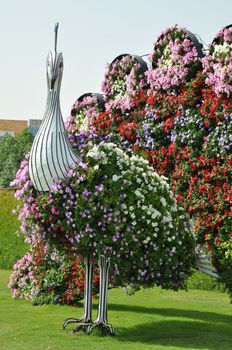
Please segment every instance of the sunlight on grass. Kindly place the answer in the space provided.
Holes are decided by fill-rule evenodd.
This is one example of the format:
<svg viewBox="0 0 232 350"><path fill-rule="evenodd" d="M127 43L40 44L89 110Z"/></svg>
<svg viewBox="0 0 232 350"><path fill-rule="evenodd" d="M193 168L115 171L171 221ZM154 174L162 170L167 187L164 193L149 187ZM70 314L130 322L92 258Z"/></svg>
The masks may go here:
<svg viewBox="0 0 232 350"><path fill-rule="evenodd" d="M72 334L71 327L64 331L62 329L62 323L66 317L81 317L83 304L81 303L76 307L54 305L32 306L28 301L13 300L6 285L11 271L0 270L0 350L43 350L47 349L54 350L88 350L112 350L116 350L185 349L192 349L231 350L232 338L232 306L229 302L228 296L219 292L199 291L180 292L162 291L158 288L141 291L132 296L128 296L119 289L109 290L109 308L108 315L109 321L116 329L116 337L102 337L95 335L88 336L82 333L78 334ZM97 300L94 299L94 317L96 317L97 307Z"/></svg>

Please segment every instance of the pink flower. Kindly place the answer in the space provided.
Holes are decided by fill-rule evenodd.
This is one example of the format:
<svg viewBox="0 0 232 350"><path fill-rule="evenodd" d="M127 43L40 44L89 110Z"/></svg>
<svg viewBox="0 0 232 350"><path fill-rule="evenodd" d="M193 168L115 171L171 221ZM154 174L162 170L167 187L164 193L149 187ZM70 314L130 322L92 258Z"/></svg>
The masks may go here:
<svg viewBox="0 0 232 350"><path fill-rule="evenodd" d="M52 206L51 210L52 214L57 215L59 215L59 211L57 210L55 206Z"/></svg>

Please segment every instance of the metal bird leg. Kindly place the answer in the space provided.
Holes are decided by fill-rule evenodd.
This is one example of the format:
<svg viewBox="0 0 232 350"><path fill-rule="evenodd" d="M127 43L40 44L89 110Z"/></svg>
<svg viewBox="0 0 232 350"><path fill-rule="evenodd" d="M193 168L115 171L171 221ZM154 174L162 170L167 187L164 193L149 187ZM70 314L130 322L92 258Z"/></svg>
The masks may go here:
<svg viewBox="0 0 232 350"><path fill-rule="evenodd" d="M84 257L85 271L84 295L84 315L80 318L78 319L74 318L70 318L66 319L63 325L63 329L65 329L68 324L72 323L76 323L76 324L73 329L73 332L76 332L80 330L87 331L88 327L92 324L92 293L93 271L93 260L91 256L87 257Z"/></svg>
<svg viewBox="0 0 232 350"><path fill-rule="evenodd" d="M96 321L91 325L88 327L87 332L89 334L91 333L93 329L97 328L101 330L102 335L107 335L105 334L114 335L116 334L112 325L108 324L107 316L107 312L108 290L108 279L109 275L110 259L103 256L100 256L99 261L100 275L99 298L99 302L98 313Z"/></svg>

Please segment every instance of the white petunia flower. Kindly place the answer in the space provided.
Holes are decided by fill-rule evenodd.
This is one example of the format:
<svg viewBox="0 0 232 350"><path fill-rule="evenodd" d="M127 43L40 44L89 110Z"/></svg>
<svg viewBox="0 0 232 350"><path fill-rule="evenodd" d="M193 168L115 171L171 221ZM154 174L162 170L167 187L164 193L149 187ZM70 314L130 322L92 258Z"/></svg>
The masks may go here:
<svg viewBox="0 0 232 350"><path fill-rule="evenodd" d="M163 206L166 206L167 204L166 200L164 200L166 199L162 197L161 196L160 201Z"/></svg>
<svg viewBox="0 0 232 350"><path fill-rule="evenodd" d="M117 175L113 175L112 179L115 183L118 179L118 176Z"/></svg>

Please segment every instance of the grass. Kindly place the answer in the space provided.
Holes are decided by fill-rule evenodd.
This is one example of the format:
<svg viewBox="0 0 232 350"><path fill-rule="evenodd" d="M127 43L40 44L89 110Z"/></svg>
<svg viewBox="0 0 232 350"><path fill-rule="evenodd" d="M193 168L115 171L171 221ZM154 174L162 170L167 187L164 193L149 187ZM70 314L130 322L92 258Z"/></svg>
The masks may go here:
<svg viewBox="0 0 232 350"><path fill-rule="evenodd" d="M0 268L6 269L10 269L16 261L24 255L27 249L27 247L22 237L19 238L16 234L16 231L19 230L20 223L16 215L12 215L12 211L19 203L13 196L14 192L11 190L0 189L0 194Z"/></svg>
<svg viewBox="0 0 232 350"><path fill-rule="evenodd" d="M151 350L163 349L168 350L172 349L231 350L232 346L232 307L226 294L209 291L184 291L178 292L162 291L158 288L141 291L132 296L127 296L119 289L109 290L109 306L108 315L109 321L116 329L116 337L101 337L95 334L89 336L82 333L72 334L71 327L67 330L62 330L62 323L66 317L79 317L82 313L82 303L76 307L52 305L32 306L29 302L12 299L6 285L11 271L0 270L0 350L7 350L62 350L120 350ZM94 300L94 317L96 317L97 307L97 300Z"/></svg>

